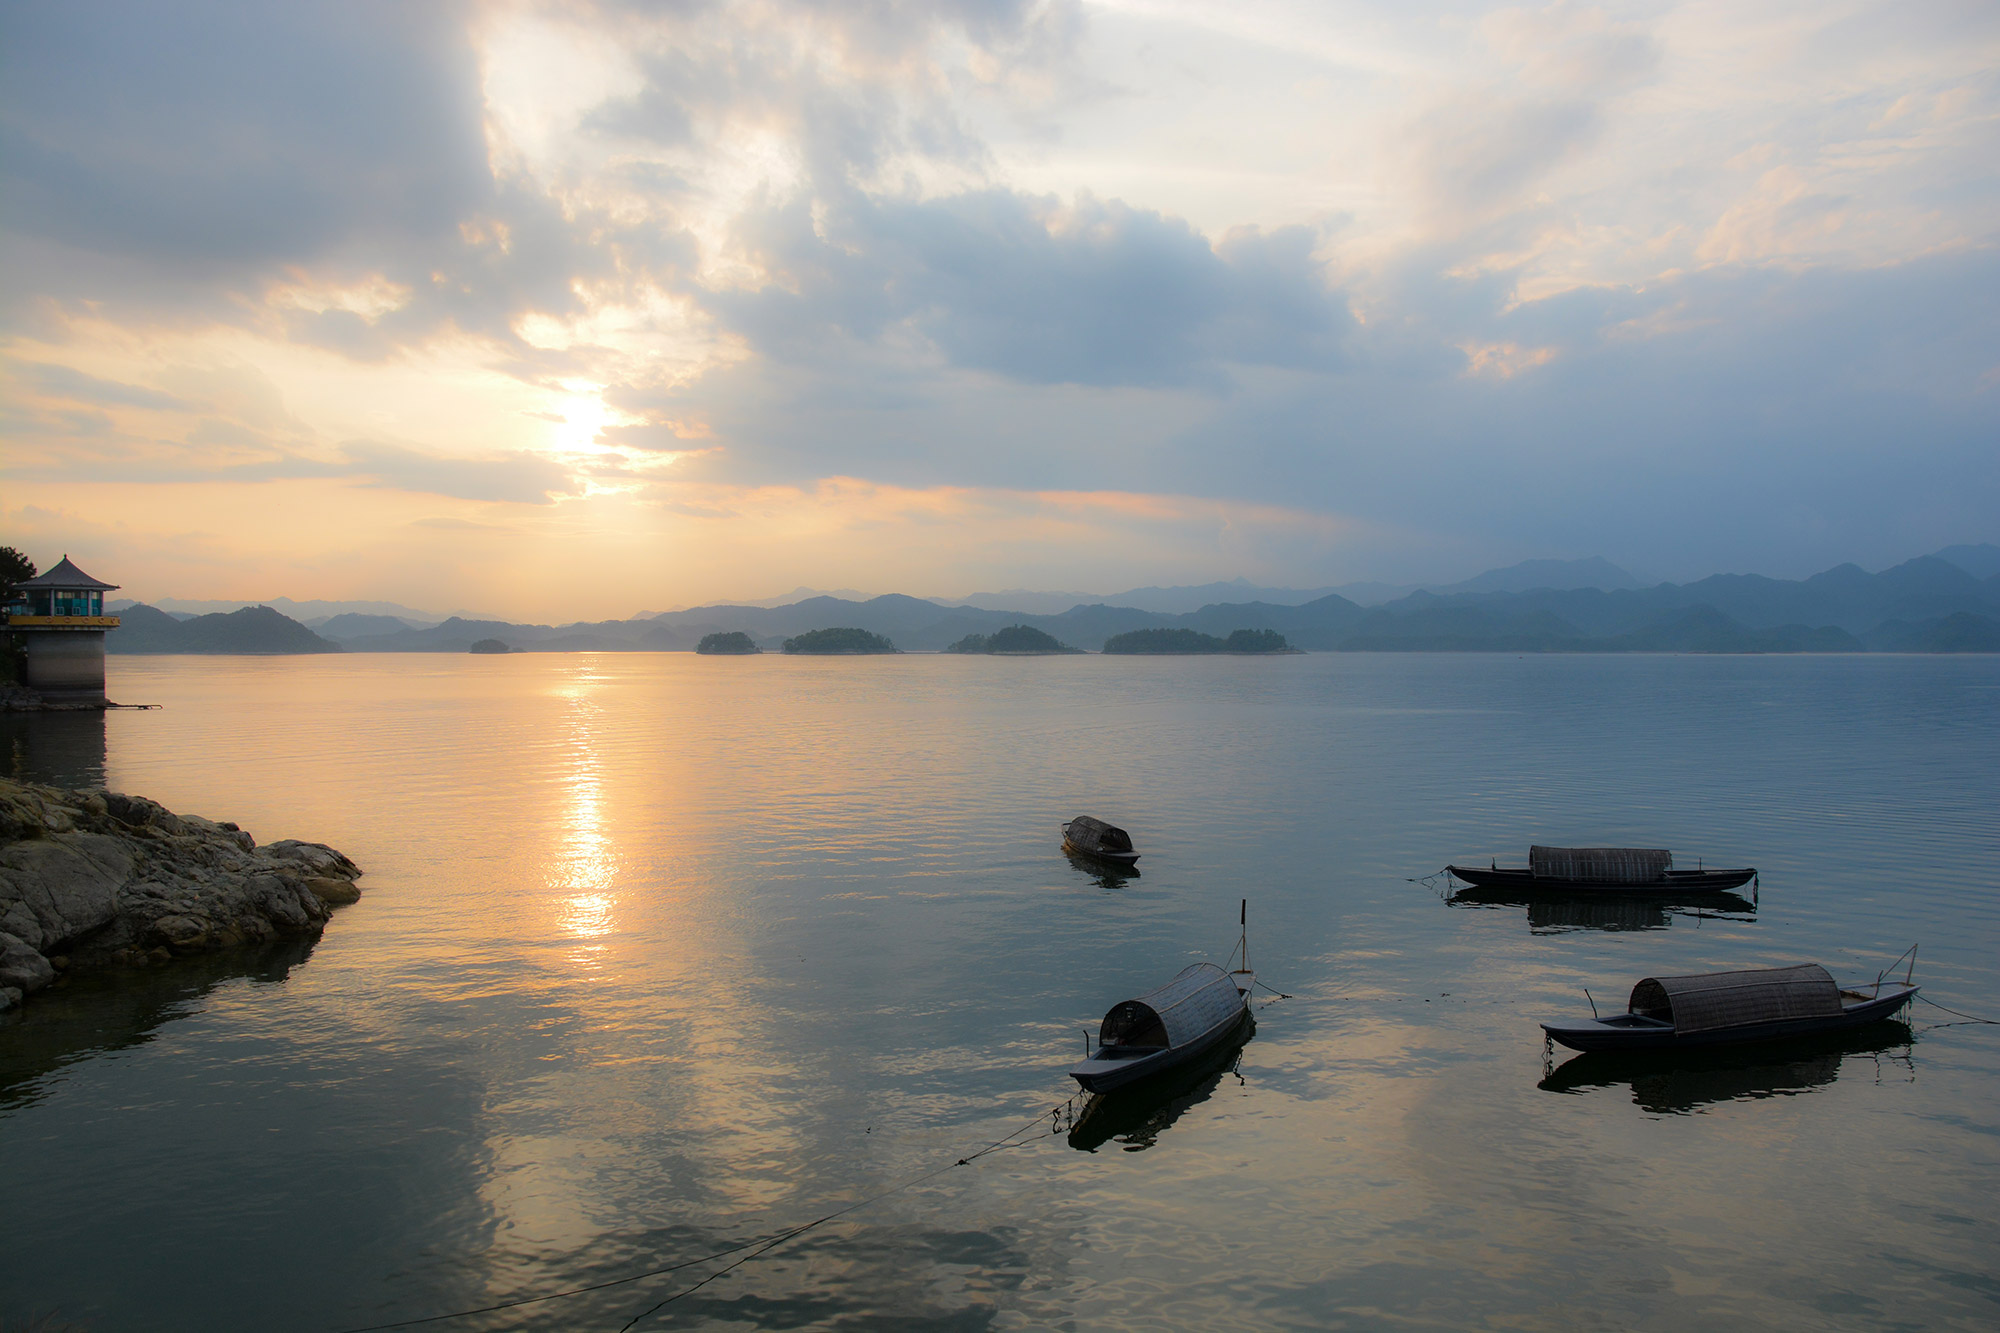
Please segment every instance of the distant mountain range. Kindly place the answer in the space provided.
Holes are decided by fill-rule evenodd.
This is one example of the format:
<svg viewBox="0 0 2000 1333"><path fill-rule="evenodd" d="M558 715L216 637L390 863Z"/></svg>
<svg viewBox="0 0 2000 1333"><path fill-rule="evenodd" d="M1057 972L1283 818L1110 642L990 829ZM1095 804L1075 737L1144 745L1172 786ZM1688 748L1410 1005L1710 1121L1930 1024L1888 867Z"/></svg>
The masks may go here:
<svg viewBox="0 0 2000 1333"><path fill-rule="evenodd" d="M1103 604L1168 614L1185 614L1209 605L1259 603L1297 607L1334 594L1363 606L1379 605L1422 590L1442 594L1485 591L1525 591L1538 588L1567 589L1583 588L1624 589L1642 586L1634 576L1599 556L1580 560L1531 560L1446 586L1369 582L1305 589L1259 586L1242 579L1199 585L1136 588L1113 594L1012 591L974 594L962 599L938 599L942 604L973 606L981 609L1056 614L1078 605Z"/></svg>
<svg viewBox="0 0 2000 1333"><path fill-rule="evenodd" d="M267 606L311 628L317 629L326 622L348 616L381 617L396 621L403 627L436 624L448 618L448 614L420 611L391 602L306 600L302 601L281 597L262 601L162 598L152 603L142 603L134 599L117 599L105 602L107 613L117 614L134 605L149 605L179 620L187 620L203 614L227 613L250 606ZM454 614L469 615L474 613L461 611Z"/></svg>
<svg viewBox="0 0 2000 1333"><path fill-rule="evenodd" d="M121 627L105 635L107 652L130 654L283 655L341 652L341 647L270 607L253 607L180 619L156 608L139 603L120 610Z"/></svg>
<svg viewBox="0 0 2000 1333"><path fill-rule="evenodd" d="M1102 604L1168 614L1185 614L1209 605L1258 602L1296 607L1335 593L1364 606L1378 605L1421 590L1445 594L1464 591L1523 591L1536 588L1637 588L1642 581L1605 559L1596 557L1578 560L1531 560L1454 584L1434 585L1363 582L1304 589L1258 585L1244 578L1198 585L1148 586L1112 593L1016 589L975 593L959 598L930 598L939 605L1054 616L1078 605ZM772 609L816 598L831 598L858 603L872 600L870 595L850 589L829 590L800 587L780 596L730 604ZM656 619L666 613L642 611L635 619ZM445 617L430 617L431 624Z"/></svg>
<svg viewBox="0 0 2000 1333"><path fill-rule="evenodd" d="M127 626L107 639L113 652L211 652L422 651L465 652L479 639L497 639L527 651L687 651L708 633L742 631L766 649L809 630L849 626L885 636L903 649L940 650L966 637L1022 623L1093 651L1114 635L1150 628L1184 628L1222 638L1239 629L1276 631L1298 648L1323 651L1699 652L2000 652L2000 546L1955 547L1874 574L1848 564L1801 581L1725 574L1682 585L1643 586L1606 561L1533 561L1432 590L1415 590L1373 606L1331 591L1296 602L1270 598L1296 590L1260 589L1238 582L1197 589L1134 589L1127 599L1153 604L1077 603L1057 612L936 601L894 594L858 600L818 594L780 605L718 605L660 614L646 619L547 626L458 617L417 627L389 614L342 613L321 623L319 634L267 607L182 621L143 605L123 611ZM1181 593L1216 591L1222 596L1188 611L1160 610Z"/></svg>

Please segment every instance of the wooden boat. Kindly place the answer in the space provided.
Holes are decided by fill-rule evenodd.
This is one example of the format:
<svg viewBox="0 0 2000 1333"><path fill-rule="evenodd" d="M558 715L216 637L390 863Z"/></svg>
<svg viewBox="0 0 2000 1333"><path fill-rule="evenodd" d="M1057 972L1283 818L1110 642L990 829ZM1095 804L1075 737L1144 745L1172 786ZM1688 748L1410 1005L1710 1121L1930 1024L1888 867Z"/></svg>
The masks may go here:
<svg viewBox="0 0 2000 1333"><path fill-rule="evenodd" d="M1130 868L1139 857L1127 831L1089 816L1078 816L1063 825L1063 844L1065 849L1077 855L1092 857Z"/></svg>
<svg viewBox="0 0 2000 1333"><path fill-rule="evenodd" d="M1186 967L1163 987L1113 1006L1101 1022L1097 1048L1068 1072L1086 1091L1104 1094L1188 1065L1236 1033L1248 1015L1254 974L1246 969L1230 973L1205 961Z"/></svg>
<svg viewBox="0 0 2000 1333"><path fill-rule="evenodd" d="M1840 1031L1743 1044L1706 1046L1665 1053L1603 1051L1581 1054L1545 1074L1538 1087L1545 1092L1571 1094L1623 1085L1630 1089L1633 1102L1651 1113L1689 1113L1711 1104L1808 1091L1835 1081L1847 1056L1892 1052L1909 1046L1914 1036L1907 1022L1892 1018Z"/></svg>
<svg viewBox="0 0 2000 1333"><path fill-rule="evenodd" d="M1818 963L1784 968L1644 978L1633 989L1626 1013L1541 1025L1549 1039L1576 1050L1636 1052L1670 1050L1834 1032L1889 1018L1918 994L1908 975L1904 984L1880 979L1843 989Z"/></svg>
<svg viewBox="0 0 2000 1333"><path fill-rule="evenodd" d="M1208 1100L1240 1060L1244 1046L1256 1035L1256 1017L1246 1011L1232 1030L1205 1053L1158 1076L1131 1083L1114 1092L1090 1096L1070 1127L1066 1140L1073 1149L1092 1152L1115 1138L1127 1152L1147 1149L1186 1112Z"/></svg>
<svg viewBox="0 0 2000 1333"><path fill-rule="evenodd" d="M1757 868L1674 870L1671 852L1663 849L1608 848L1562 848L1531 846L1528 868L1473 867L1447 866L1445 872L1476 887L1502 889L1525 893L1593 891L1624 892L1722 892L1738 888L1758 877Z"/></svg>

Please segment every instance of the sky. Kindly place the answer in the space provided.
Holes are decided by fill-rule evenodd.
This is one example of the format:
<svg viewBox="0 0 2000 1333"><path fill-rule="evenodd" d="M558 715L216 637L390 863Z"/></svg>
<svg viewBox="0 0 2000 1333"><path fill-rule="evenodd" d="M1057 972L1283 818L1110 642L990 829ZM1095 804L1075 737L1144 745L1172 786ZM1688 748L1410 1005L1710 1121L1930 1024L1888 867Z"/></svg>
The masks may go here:
<svg viewBox="0 0 2000 1333"><path fill-rule="evenodd" d="M1532 5L1013 0L702 3L106 3L0 4L0 537L48 567L63 553L132 596L370 598L568 621L822 586L952 597L990 588L1113 588L1237 578L1290 586L1447 580L1528 558L1600 556L1659 579L1732 571L1800 577L1848 560L1876 569L1949 544L2000 539L2000 7L1926 0Z"/></svg>

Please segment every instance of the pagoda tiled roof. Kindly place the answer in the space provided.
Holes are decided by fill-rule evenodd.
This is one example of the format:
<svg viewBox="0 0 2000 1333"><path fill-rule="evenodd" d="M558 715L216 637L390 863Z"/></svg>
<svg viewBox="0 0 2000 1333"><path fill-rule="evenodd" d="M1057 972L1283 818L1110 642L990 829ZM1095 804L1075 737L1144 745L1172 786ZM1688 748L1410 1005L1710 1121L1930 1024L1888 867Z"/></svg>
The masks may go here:
<svg viewBox="0 0 2000 1333"><path fill-rule="evenodd" d="M115 590L121 585L114 585L96 579L79 569L65 555L59 563L46 572L33 578L21 581L13 585L17 590L36 589L101 591Z"/></svg>

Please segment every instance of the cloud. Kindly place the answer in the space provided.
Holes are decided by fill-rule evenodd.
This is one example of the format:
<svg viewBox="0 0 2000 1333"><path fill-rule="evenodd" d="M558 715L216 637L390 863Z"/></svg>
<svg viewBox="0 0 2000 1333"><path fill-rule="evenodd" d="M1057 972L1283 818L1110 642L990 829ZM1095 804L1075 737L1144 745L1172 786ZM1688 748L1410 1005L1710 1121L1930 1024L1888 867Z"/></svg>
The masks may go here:
<svg viewBox="0 0 2000 1333"><path fill-rule="evenodd" d="M364 479L371 486L472 500L544 505L571 490L570 471L551 459L526 453L469 458L440 457L397 445L355 439L340 447L346 464L338 472Z"/></svg>
<svg viewBox="0 0 2000 1333"><path fill-rule="evenodd" d="M1445 21L1384 4L1260 15L1059 3L604 3L270 6L192 3L13 7L0 16L0 261L14 277L0 303L16 385L0 415L9 477L52 488L85 479L318 487L397 508L400 533L446 502L523 505L521 523L555 528L612 493L646 496L648 522L725 511L747 525L780 521L743 497L840 477L912 494L1182 494L1225 499L1244 528L1274 507L1305 507L1491 546L1493 560L1593 551L1670 570L1676 548L1759 568L1854 544L1984 539L2000 497L1975 445L2000 429L2000 331L1976 297L1997 281L2000 10L1866 3L1841 9L1473 7ZM826 500L888 514L878 496L837 489Z"/></svg>
<svg viewBox="0 0 2000 1333"><path fill-rule="evenodd" d="M28 361L14 363L12 369L30 389L47 397L91 404L126 406L153 410L183 412L199 410L199 404L169 393L101 378L61 365Z"/></svg>
<svg viewBox="0 0 2000 1333"><path fill-rule="evenodd" d="M1086 196L1071 202L988 189L929 200L883 200L855 193L819 212L804 198L746 219L738 240L768 280L753 289L712 291L704 304L769 355L789 360L813 360L830 339L934 348L947 363L1031 384L1154 385L1216 384L1229 363L1330 367L1352 321L1312 256L1314 236L1308 229L1240 230L1215 246L1180 219Z"/></svg>
<svg viewBox="0 0 2000 1333"><path fill-rule="evenodd" d="M263 263L311 261L367 237L441 238L453 234L463 213L488 191L475 66L456 5L411 6L375 0L324 6L192 0L176 4L89 4L11 7L0 69L0 155L7 163L6 227L94 252L136 255L217 272Z"/></svg>

